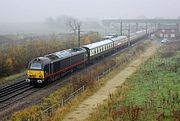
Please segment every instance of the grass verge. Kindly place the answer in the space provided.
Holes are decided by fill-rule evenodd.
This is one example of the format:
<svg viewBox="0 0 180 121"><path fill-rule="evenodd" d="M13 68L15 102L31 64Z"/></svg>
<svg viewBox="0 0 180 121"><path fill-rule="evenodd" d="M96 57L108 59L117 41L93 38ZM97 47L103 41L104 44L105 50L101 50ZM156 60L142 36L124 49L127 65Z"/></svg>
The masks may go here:
<svg viewBox="0 0 180 121"><path fill-rule="evenodd" d="M5 77L0 78L0 85L6 83L10 81L14 81L16 79L26 75L26 72L24 70L23 72L16 74Z"/></svg>
<svg viewBox="0 0 180 121"><path fill-rule="evenodd" d="M109 95L109 99L104 104L99 106L97 109L86 121L144 121L156 121L154 120L163 121L173 121L171 120L179 121L180 119L180 61L180 41L173 42L162 46L154 57L151 57L145 64L141 65L139 69L121 86L116 93Z"/></svg>

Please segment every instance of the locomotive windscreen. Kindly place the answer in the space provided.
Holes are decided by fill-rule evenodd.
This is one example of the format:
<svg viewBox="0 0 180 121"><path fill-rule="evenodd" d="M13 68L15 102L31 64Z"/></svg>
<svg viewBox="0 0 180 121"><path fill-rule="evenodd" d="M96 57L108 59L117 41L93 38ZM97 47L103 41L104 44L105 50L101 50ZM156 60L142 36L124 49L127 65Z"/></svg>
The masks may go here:
<svg viewBox="0 0 180 121"><path fill-rule="evenodd" d="M30 68L30 69L34 69L41 70L42 68L41 63L31 63Z"/></svg>

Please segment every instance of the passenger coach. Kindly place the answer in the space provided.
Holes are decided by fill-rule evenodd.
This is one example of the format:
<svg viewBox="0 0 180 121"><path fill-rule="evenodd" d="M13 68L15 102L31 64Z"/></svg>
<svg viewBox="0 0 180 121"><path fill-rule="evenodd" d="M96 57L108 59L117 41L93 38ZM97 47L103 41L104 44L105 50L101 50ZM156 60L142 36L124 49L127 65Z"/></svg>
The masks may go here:
<svg viewBox="0 0 180 121"><path fill-rule="evenodd" d="M88 62L91 63L92 63L97 60L97 59L107 55L111 53L112 53L114 45L113 46L113 41L109 39L108 39L98 42L90 44L83 46L83 49L84 47L87 51L88 57Z"/></svg>

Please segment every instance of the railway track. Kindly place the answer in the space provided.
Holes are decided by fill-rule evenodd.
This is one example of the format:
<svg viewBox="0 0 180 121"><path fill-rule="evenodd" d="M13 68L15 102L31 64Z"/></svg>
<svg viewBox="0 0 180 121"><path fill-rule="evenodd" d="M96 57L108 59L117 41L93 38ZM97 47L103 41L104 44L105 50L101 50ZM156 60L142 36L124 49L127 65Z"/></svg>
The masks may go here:
<svg viewBox="0 0 180 121"><path fill-rule="evenodd" d="M36 91L38 90L33 88L35 87L33 86L29 86L29 84L23 80L21 81L20 81L16 83L6 86L0 89L0 110L1 110L10 105L27 96L31 94Z"/></svg>

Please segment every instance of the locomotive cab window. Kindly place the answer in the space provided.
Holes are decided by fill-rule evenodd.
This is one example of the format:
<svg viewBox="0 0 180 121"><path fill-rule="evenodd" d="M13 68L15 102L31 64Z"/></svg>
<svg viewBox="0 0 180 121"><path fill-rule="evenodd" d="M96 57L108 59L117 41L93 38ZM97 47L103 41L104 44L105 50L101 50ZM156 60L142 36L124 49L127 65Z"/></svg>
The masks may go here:
<svg viewBox="0 0 180 121"><path fill-rule="evenodd" d="M31 63L30 68L30 69L41 70L42 68L42 67L41 63Z"/></svg>
<svg viewBox="0 0 180 121"><path fill-rule="evenodd" d="M49 74L50 73L49 66L50 65L45 65L44 69L45 73Z"/></svg>

